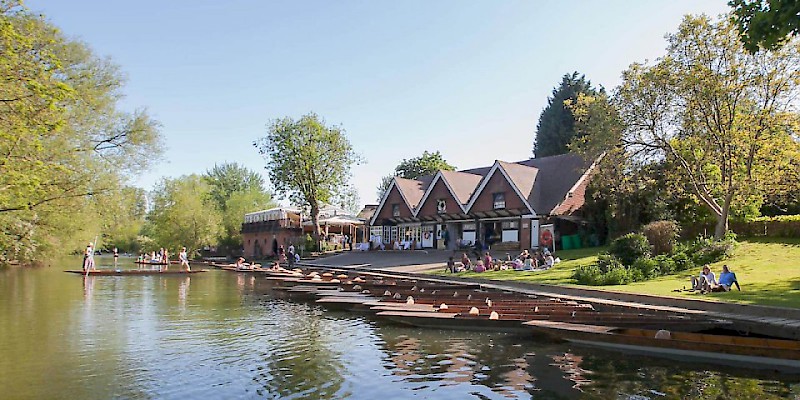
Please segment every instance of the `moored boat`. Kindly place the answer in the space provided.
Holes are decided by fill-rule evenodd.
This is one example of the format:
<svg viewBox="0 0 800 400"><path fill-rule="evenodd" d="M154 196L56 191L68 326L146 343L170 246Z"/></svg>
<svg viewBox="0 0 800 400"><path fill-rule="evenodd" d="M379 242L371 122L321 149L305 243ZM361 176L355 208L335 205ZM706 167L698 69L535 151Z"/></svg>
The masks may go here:
<svg viewBox="0 0 800 400"><path fill-rule="evenodd" d="M796 373L800 372L800 341L779 339L717 335L661 330L626 328L547 321L529 321L522 324L534 331L546 334L556 338L579 344L597 346L634 353L660 356L682 360L694 360L752 368L780 370Z"/></svg>

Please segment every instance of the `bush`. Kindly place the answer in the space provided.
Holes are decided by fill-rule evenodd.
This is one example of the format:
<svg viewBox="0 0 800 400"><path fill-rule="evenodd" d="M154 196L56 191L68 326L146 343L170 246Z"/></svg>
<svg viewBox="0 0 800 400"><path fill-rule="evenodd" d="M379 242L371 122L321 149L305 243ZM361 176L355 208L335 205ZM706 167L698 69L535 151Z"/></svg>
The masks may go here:
<svg viewBox="0 0 800 400"><path fill-rule="evenodd" d="M655 221L646 225L642 228L642 232L653 249L653 255L659 255L671 253L678 237L679 237L680 229L678 225L675 221Z"/></svg>
<svg viewBox="0 0 800 400"><path fill-rule="evenodd" d="M640 258L635 261L631 267L632 272L638 272L636 281L653 278L660 275L659 264L656 260L648 258Z"/></svg>
<svg viewBox="0 0 800 400"><path fill-rule="evenodd" d="M303 247L305 251L310 252L314 251L318 251L317 244L314 240L312 235L308 234L306 234L304 238Z"/></svg>
<svg viewBox="0 0 800 400"><path fill-rule="evenodd" d="M603 273L597 265L590 265L586 266L578 266L573 274L573 277L579 284L596 286L604 284L604 280Z"/></svg>
<svg viewBox="0 0 800 400"><path fill-rule="evenodd" d="M623 285L631 282L632 280L631 275L628 269L621 265L613 267L606 272L603 276L603 285Z"/></svg>
<svg viewBox="0 0 800 400"><path fill-rule="evenodd" d="M676 261L671 257L667 255L658 255L653 259L658 265L659 273L662 275L668 275L679 271L677 267ZM686 257L685 253L681 253L685 257Z"/></svg>
<svg viewBox="0 0 800 400"><path fill-rule="evenodd" d="M720 261L732 255L735 248L736 243L733 235L727 235L723 240L717 241L711 238L699 237L687 246L686 252L691 258L695 265L704 265Z"/></svg>
<svg viewBox="0 0 800 400"><path fill-rule="evenodd" d="M614 256L610 254L606 253L602 253L598 255L597 266L601 273L606 273L611 269L618 266L622 266L621 262Z"/></svg>
<svg viewBox="0 0 800 400"><path fill-rule="evenodd" d="M674 263L675 267L673 272L677 272L689 270L694 268L695 264L691 258L684 252L681 251L673 254L671 258Z"/></svg>
<svg viewBox="0 0 800 400"><path fill-rule="evenodd" d="M651 253L650 249L650 245L647 239L644 235L634 233L630 233L615 239L611 244L610 249L610 253L620 260L623 265L628 266L632 265L638 258L649 258Z"/></svg>

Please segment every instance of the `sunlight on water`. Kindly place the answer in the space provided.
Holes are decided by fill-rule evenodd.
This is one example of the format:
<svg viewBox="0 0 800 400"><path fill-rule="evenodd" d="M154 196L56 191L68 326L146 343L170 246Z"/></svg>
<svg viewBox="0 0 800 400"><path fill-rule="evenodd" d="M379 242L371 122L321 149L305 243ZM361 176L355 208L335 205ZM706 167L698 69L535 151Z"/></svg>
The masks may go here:
<svg viewBox="0 0 800 400"><path fill-rule="evenodd" d="M749 399L800 398L798 377L757 375L751 372L636 357L538 341L531 337L489 333L412 329L394 326L363 314L328 311L310 302L290 299L271 289L271 283L255 276L214 270L193 276L85 277L60 272L76 261L68 260L53 267L29 270L11 269L0 271L0 385L2 398L158 399L212 398L336 399L345 398L381 399L428 398L447 399L482 398L641 399L700 398Z"/></svg>

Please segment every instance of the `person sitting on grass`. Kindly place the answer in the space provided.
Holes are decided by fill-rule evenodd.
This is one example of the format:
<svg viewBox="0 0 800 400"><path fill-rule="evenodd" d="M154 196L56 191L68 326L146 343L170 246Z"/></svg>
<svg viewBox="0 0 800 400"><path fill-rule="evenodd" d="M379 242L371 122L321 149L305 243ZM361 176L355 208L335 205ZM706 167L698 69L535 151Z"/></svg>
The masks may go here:
<svg viewBox="0 0 800 400"><path fill-rule="evenodd" d="M493 259L490 254L491 253L487 251L484 255L483 262L484 265L487 270L493 267Z"/></svg>
<svg viewBox="0 0 800 400"><path fill-rule="evenodd" d="M719 280L716 286L711 288L712 291L717 292L730 291L735 284L737 290L741 291L738 281L736 277L735 273L730 271L727 265L722 265L722 271L719 276Z"/></svg>
<svg viewBox="0 0 800 400"><path fill-rule="evenodd" d="M478 260L474 269L474 272L478 272L481 273L486 271L487 270L482 260Z"/></svg>
<svg viewBox="0 0 800 400"><path fill-rule="evenodd" d="M467 253L462 253L461 261L463 265L466 270L470 270L472 266L472 263Z"/></svg>
<svg viewBox="0 0 800 400"><path fill-rule="evenodd" d="M547 252L544 257L544 269L547 269L551 268L555 264L555 260L552 254L553 253Z"/></svg>
<svg viewBox="0 0 800 400"><path fill-rule="evenodd" d="M702 293L705 293L709 291L714 287L718 285L714 273L710 269L709 265L705 265L702 270L698 277L692 277L691 281L692 285L692 290L698 290Z"/></svg>
<svg viewBox="0 0 800 400"><path fill-rule="evenodd" d="M458 271L456 271L456 266L452 256L450 256L447 263L446 272L454 273Z"/></svg>

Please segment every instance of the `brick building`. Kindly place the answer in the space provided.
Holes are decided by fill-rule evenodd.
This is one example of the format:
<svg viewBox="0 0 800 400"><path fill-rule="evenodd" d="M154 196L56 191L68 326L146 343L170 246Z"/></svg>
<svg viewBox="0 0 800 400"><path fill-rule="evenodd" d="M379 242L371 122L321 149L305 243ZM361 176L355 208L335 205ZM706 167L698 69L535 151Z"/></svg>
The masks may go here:
<svg viewBox="0 0 800 400"><path fill-rule="evenodd" d="M474 244L477 240L496 249L515 250L541 247L540 239L560 246L560 236L575 234L582 220L581 209L587 183L596 163L575 154L565 154L556 156L531 159L513 163L498 161L490 166L459 171L438 171L434 176L427 176L414 180L395 177L382 198L370 221L370 237L387 244L397 242L421 248L455 248Z"/></svg>

